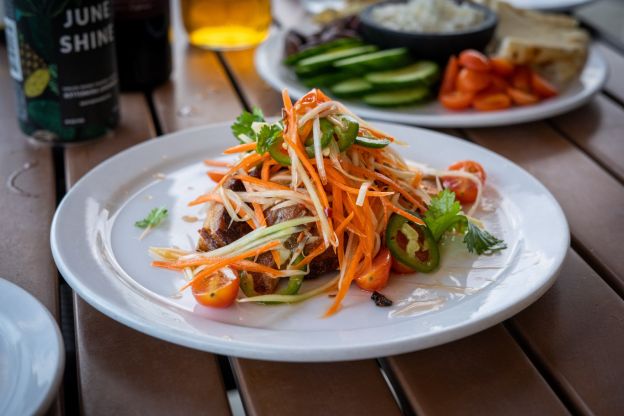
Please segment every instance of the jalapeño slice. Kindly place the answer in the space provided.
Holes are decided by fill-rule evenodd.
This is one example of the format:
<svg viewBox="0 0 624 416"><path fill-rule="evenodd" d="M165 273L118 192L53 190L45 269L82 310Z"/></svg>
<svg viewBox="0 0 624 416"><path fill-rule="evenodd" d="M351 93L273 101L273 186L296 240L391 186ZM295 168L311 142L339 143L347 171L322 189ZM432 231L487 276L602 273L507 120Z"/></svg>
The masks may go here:
<svg viewBox="0 0 624 416"><path fill-rule="evenodd" d="M425 226L416 224L397 214L393 214L389 220L386 232L386 244L392 255L398 262L416 271L426 273L435 270L439 264L439 251L438 246L429 229Z"/></svg>
<svg viewBox="0 0 624 416"><path fill-rule="evenodd" d="M274 143L269 147L269 153L274 160L283 166L288 166L291 164L291 160L287 150L283 146L285 140L281 137L276 139Z"/></svg>

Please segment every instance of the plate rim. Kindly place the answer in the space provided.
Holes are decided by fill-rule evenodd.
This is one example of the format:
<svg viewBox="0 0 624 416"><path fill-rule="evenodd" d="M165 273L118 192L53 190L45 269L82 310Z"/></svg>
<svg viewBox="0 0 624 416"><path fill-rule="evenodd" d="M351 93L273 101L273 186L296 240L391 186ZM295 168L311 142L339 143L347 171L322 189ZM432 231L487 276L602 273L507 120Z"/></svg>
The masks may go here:
<svg viewBox="0 0 624 416"><path fill-rule="evenodd" d="M405 124L419 127L442 128L473 128L506 126L531 122L542 120L569 112L589 102L605 85L609 76L609 69L606 59L595 43L591 41L589 46L586 64L581 73L587 69L587 64L592 58L599 63L600 75L599 81L592 88L580 90L577 94L562 99L554 99L543 107L517 107L511 110L487 112L450 112L444 115L424 114L392 113L392 109L369 107L360 103L356 103L356 108L349 107L362 118L385 122ZM288 83L264 61L269 61L270 56L269 47L273 42L282 42L287 31L273 27L268 37L256 50L254 54L254 66L260 77L276 91L286 88ZM299 85L297 89L289 91L289 95L295 99L302 95L302 91L308 91L305 86Z"/></svg>
<svg viewBox="0 0 624 416"><path fill-rule="evenodd" d="M380 355L373 353L382 345L386 356L415 351L413 338L395 340L390 344L384 342L359 346L356 353L346 346L318 348L313 351L304 348L298 349L291 346L258 349L257 345L247 341L235 340L223 340L214 335L207 335L208 338L215 341L208 346L205 340L192 340L182 332L162 328L131 311L121 311L104 296L96 293L71 272L61 255L57 240L58 228L58 219L72 195L82 182L106 167L113 159L132 152L139 152L144 146L150 146L154 143L165 143L163 139L172 140L181 140L178 136L191 135L198 131L229 127L230 121L199 126L160 136L157 142L150 140L134 145L103 161L83 176L69 191L59 205L54 215L50 235L50 242L53 256L59 270L65 279L80 297L96 309L111 318L129 327L159 339L203 351L246 358L293 362L313 362L346 361L370 358ZM383 123L459 141L463 144L502 159L517 168L542 190L557 211L562 222L564 237L556 251L560 254L557 265L550 277L543 282L539 288L511 306L499 310L475 322L457 324L437 332L437 336L426 337L425 341L418 339L418 350L446 343L473 334L490 327L516 314L538 299L552 286L558 275L570 244L569 226L562 208L549 190L536 178L520 166L493 151L468 141L464 141L451 135L413 126L407 126L396 123ZM265 328L249 328L258 331L273 331ZM285 353L291 354L286 358L281 355Z"/></svg>
<svg viewBox="0 0 624 416"><path fill-rule="evenodd" d="M19 285L7 279L0 277L0 287L4 286L9 288L23 298L21 304L25 298L34 308L34 310L50 324L51 332L56 341L56 350L54 372L50 383L44 386L41 391L45 390L45 394L30 400L26 397L11 398L13 401L22 399L29 404L28 408L21 409L33 414L41 414L49 409L58 393L63 376L65 365L65 350L63 338L56 320L45 306L34 296ZM22 348L29 344L20 343ZM27 349L33 350L32 347Z"/></svg>

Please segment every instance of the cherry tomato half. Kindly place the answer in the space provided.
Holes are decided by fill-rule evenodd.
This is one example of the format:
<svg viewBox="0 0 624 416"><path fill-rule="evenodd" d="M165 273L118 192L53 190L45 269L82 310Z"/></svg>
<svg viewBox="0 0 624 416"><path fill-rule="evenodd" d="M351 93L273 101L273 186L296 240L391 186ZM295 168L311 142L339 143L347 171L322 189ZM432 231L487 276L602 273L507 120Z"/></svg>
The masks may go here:
<svg viewBox="0 0 624 416"><path fill-rule="evenodd" d="M474 97L474 93L465 92L459 91L449 91L451 92L444 93L440 95L439 100L445 108L452 110L461 110L470 107L472 103Z"/></svg>
<svg viewBox="0 0 624 416"><path fill-rule="evenodd" d="M473 203L476 199L478 191L477 185L469 179L456 177L445 177L443 180L443 186L448 189L454 192L458 201L462 203ZM486 173L482 166L477 162L469 160L457 162L448 167L448 170L461 171L472 173L478 177L482 184L484 184L486 179Z"/></svg>
<svg viewBox="0 0 624 416"><path fill-rule="evenodd" d="M541 97L546 98L552 97L557 95L558 93L557 89L553 85L536 73L532 71L531 76L531 86L534 92Z"/></svg>
<svg viewBox="0 0 624 416"><path fill-rule="evenodd" d="M394 258L392 260L392 265L391 270L396 273L401 274L412 274L417 272L399 262Z"/></svg>
<svg viewBox="0 0 624 416"><path fill-rule="evenodd" d="M456 81L459 70L458 60L455 56L451 56L446 67L440 89L440 95L447 93L452 92L455 88Z"/></svg>
<svg viewBox="0 0 624 416"><path fill-rule="evenodd" d="M373 260L371 269L367 272L356 279L356 284L362 289L368 291L377 291L383 289L387 284L392 263L392 257L390 251L385 247L380 249L379 253L377 255Z"/></svg>
<svg viewBox="0 0 624 416"><path fill-rule="evenodd" d="M519 66L515 68L515 69L511 79L511 83L514 88L527 92L530 92L531 88L531 71L528 67L524 66Z"/></svg>
<svg viewBox="0 0 624 416"><path fill-rule="evenodd" d="M480 72L476 71L466 68L462 68L459 72L456 83L458 90L464 92L477 92L487 88L491 81L491 75L486 72Z"/></svg>
<svg viewBox="0 0 624 416"><path fill-rule="evenodd" d="M515 88L509 87L506 91L509 96L515 104L520 106L531 105L535 104L539 101L539 97L533 94Z"/></svg>
<svg viewBox="0 0 624 416"><path fill-rule="evenodd" d="M237 272L229 268L224 268L204 278L194 282L192 285L192 293L198 303L205 306L219 308L225 308L231 305L236 298L239 290L239 277Z"/></svg>
<svg viewBox="0 0 624 416"><path fill-rule="evenodd" d="M505 77L511 76L514 71L514 64L506 58L498 57L491 57L490 60L490 64L493 72L498 75Z"/></svg>
<svg viewBox="0 0 624 416"><path fill-rule="evenodd" d="M490 63L487 57L480 52L472 49L468 49L460 53L459 58L459 64L464 67L470 69L474 71L482 72L486 72L490 71L491 67Z"/></svg>
<svg viewBox="0 0 624 416"><path fill-rule="evenodd" d="M474 108L480 111L493 111L505 109L511 107L511 100L509 96L505 93L498 93L483 93L479 94L474 98L473 103Z"/></svg>

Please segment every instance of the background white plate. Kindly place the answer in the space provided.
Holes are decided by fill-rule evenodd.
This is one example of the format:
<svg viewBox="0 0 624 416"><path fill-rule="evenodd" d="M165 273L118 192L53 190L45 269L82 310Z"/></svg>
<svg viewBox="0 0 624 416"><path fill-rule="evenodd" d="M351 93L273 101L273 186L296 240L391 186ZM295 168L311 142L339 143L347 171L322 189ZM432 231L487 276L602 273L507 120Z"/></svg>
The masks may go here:
<svg viewBox="0 0 624 416"><path fill-rule="evenodd" d="M46 412L58 390L64 367L64 349L61 335L55 321L46 308L27 292L12 283L0 278L0 415L31 415Z"/></svg>
<svg viewBox="0 0 624 416"><path fill-rule="evenodd" d="M367 294L354 287L348 294L342 311L329 319L320 319L333 300L324 295L298 305L273 306L238 304L224 311L199 306L187 291L181 298L174 295L184 282L175 272L151 268L147 250L150 245L194 248L201 222L189 223L182 220L183 215L201 216L199 207L186 207L189 201L212 186L201 159L219 157L223 149L234 142L227 124L208 126L168 135L132 148L99 165L73 187L62 202L52 223L51 244L54 257L61 273L78 294L100 311L127 325L156 337L194 348L228 355L270 360L301 361L347 360L390 355L424 348L450 341L484 329L516 313L539 297L552 284L569 244L568 227L561 209L550 193L533 177L506 159L473 144L434 132L415 128L379 123L379 127L410 144L400 152L407 158L441 168L457 160L472 159L482 162L488 174L485 209L478 213L493 233L505 239L510 248L492 257L469 255L458 242L445 245L441 269L430 275L406 275L393 277L384 293L396 302L392 308L376 308ZM142 241L137 240L140 232L133 224L158 205L170 209L169 219ZM321 278L305 284L318 285L327 278Z"/></svg>
<svg viewBox="0 0 624 416"><path fill-rule="evenodd" d="M516 7L530 9L543 10L560 11L569 10L592 2L595 0L506 0Z"/></svg>
<svg viewBox="0 0 624 416"><path fill-rule="evenodd" d="M531 106L517 107L495 112L481 112L470 110L455 112L446 109L435 100L422 104L388 109L371 107L357 101L342 100L350 109L363 118L410 124L429 127L484 127L515 124L543 119L567 112L584 104L599 91L606 81L608 66L596 47L592 47L586 64L579 78L573 82L558 96ZM276 29L263 44L258 47L255 56L255 66L261 77L276 90L287 88L291 97L298 98L305 94L309 89L300 83L292 70L282 64L284 39L285 33Z"/></svg>

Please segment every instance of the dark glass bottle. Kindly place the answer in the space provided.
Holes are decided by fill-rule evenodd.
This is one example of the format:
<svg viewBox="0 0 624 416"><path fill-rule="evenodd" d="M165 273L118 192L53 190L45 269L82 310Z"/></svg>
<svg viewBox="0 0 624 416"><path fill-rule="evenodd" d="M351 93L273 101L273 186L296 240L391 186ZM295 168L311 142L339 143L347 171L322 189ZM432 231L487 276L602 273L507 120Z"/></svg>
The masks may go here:
<svg viewBox="0 0 624 416"><path fill-rule="evenodd" d="M75 142L103 135L118 124L118 83L116 71L112 5L110 0L53 0L41 1L19 0L5 0L5 33L11 74L15 81L19 124L23 132L39 140L54 143Z"/></svg>
<svg viewBox="0 0 624 416"><path fill-rule="evenodd" d="M122 90L142 90L149 89L168 80L172 69L170 36L169 32L170 22L169 0L114 0L116 48L119 78Z"/></svg>

